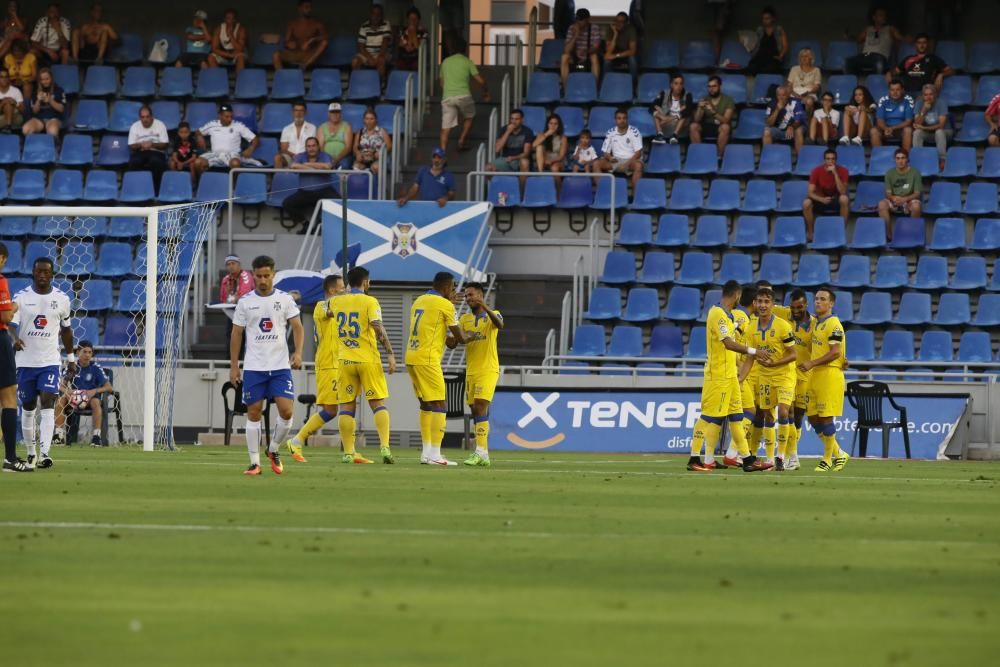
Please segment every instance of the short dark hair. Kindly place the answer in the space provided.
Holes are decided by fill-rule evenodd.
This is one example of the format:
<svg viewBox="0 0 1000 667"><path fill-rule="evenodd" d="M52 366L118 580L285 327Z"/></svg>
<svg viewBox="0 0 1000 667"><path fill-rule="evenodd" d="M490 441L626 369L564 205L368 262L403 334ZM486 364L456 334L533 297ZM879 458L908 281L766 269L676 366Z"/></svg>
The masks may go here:
<svg viewBox="0 0 1000 667"><path fill-rule="evenodd" d="M832 99L836 99L833 93L829 91L826 91L822 93L821 98L826 98L828 97Z"/></svg>
<svg viewBox="0 0 1000 667"><path fill-rule="evenodd" d="M757 288L752 285L747 285L743 287L740 300L740 305L746 308L752 305L757 293Z"/></svg>
<svg viewBox="0 0 1000 667"><path fill-rule="evenodd" d="M825 150L823 155L825 160L826 156L831 154L835 156L835 157L838 155L836 150L831 147L829 147Z"/></svg>
<svg viewBox="0 0 1000 667"><path fill-rule="evenodd" d="M588 129L584 128L579 134L579 137L587 136L588 137L592 137L592 132Z"/></svg>
<svg viewBox="0 0 1000 667"><path fill-rule="evenodd" d="M485 288L483 284L478 282L469 282L464 285L465 289L477 289L485 295Z"/></svg>
<svg viewBox="0 0 1000 667"><path fill-rule="evenodd" d="M822 286L817 289L815 293L819 295L819 292L827 292L830 297L830 301L834 303L836 302L836 293L830 287Z"/></svg>
<svg viewBox="0 0 1000 667"><path fill-rule="evenodd" d="M616 15L616 19L618 17L624 17L627 21L629 18L629 16L627 12L621 11Z"/></svg>
<svg viewBox="0 0 1000 667"><path fill-rule="evenodd" d="M775 297L774 291L770 288L762 288L757 290L755 297L755 299L761 297L770 297L773 301Z"/></svg>
<svg viewBox="0 0 1000 667"><path fill-rule="evenodd" d="M729 297L741 292L743 288L739 282L735 280L728 280L724 285L722 289L722 297Z"/></svg>
<svg viewBox="0 0 1000 667"><path fill-rule="evenodd" d="M190 125L189 122L185 121L181 121L180 123L179 121L177 128L178 130L182 128L190 129Z"/></svg>
<svg viewBox="0 0 1000 667"><path fill-rule="evenodd" d="M757 281L754 285L756 289L765 288L769 288L773 287L771 283L766 280L762 279Z"/></svg>
<svg viewBox="0 0 1000 667"><path fill-rule="evenodd" d="M913 37L914 42L921 39L929 40L930 39L929 35L926 32L922 32L917 34Z"/></svg>
<svg viewBox="0 0 1000 667"><path fill-rule="evenodd" d="M261 268L269 267L273 270L275 267L275 260L269 256L265 255L261 255L254 258L251 265L254 270Z"/></svg>
<svg viewBox="0 0 1000 667"><path fill-rule="evenodd" d="M435 274L432 284L436 290L440 291L440 288L445 286L450 282L454 283L454 276L448 272L439 272Z"/></svg>
<svg viewBox="0 0 1000 667"><path fill-rule="evenodd" d="M590 19L590 12L585 8L581 8L576 11L575 16L577 20Z"/></svg>
<svg viewBox="0 0 1000 667"><path fill-rule="evenodd" d="M619 114L624 114L627 118L628 114L628 109L624 107L617 107L615 111L615 117Z"/></svg>
<svg viewBox="0 0 1000 667"><path fill-rule="evenodd" d="M802 300L807 300L807 295L805 291L799 288L796 288L790 293L789 298L790 303L795 301Z"/></svg>
<svg viewBox="0 0 1000 667"><path fill-rule="evenodd" d="M717 82L720 86L721 88L722 82L722 81L720 77L716 75L713 75L708 78L707 83Z"/></svg>
<svg viewBox="0 0 1000 667"><path fill-rule="evenodd" d="M294 100L291 105L293 109L296 107L301 107L306 109L308 108L305 101L301 100Z"/></svg>
<svg viewBox="0 0 1000 667"><path fill-rule="evenodd" d="M896 149L894 153L894 157L899 155L903 155L903 156L908 158L908 151L904 148L900 147Z"/></svg>
<svg viewBox="0 0 1000 667"><path fill-rule="evenodd" d="M524 117L524 113L522 109L518 108L515 108L510 111L511 115L516 113L522 116L522 118Z"/></svg>
<svg viewBox="0 0 1000 667"><path fill-rule="evenodd" d="M903 83L901 79L897 78L893 78L889 83L890 87L894 85L904 86L903 85Z"/></svg>
<svg viewBox="0 0 1000 667"><path fill-rule="evenodd" d="M78 342L77 347L78 350L85 348L94 349L94 343L87 339L83 339Z"/></svg>
<svg viewBox="0 0 1000 667"><path fill-rule="evenodd" d="M324 291L333 286L338 282L342 280L341 276L338 274L330 274L324 278L322 286Z"/></svg>
<svg viewBox="0 0 1000 667"><path fill-rule="evenodd" d="M32 268L33 268L40 264L47 264L54 269L54 261L50 257L46 256L40 256L33 261Z"/></svg>
<svg viewBox="0 0 1000 667"><path fill-rule="evenodd" d="M359 266L355 266L348 271L347 276L347 282L350 287L360 287L365 280L369 278L370 273L366 268Z"/></svg>
<svg viewBox="0 0 1000 667"><path fill-rule="evenodd" d="M679 72L674 72L670 77L670 81L671 83L678 78L684 81L684 75L683 73L678 71Z"/></svg>
<svg viewBox="0 0 1000 667"><path fill-rule="evenodd" d="M420 10L415 6L411 6L406 12L405 16L408 17L411 15L416 15L418 19L421 19L422 17Z"/></svg>
<svg viewBox="0 0 1000 667"><path fill-rule="evenodd" d="M772 16L777 17L776 9L772 6L769 5L764 7L761 11L761 15L768 14Z"/></svg>
<svg viewBox="0 0 1000 667"><path fill-rule="evenodd" d="M9 259L9 251L6 245L2 242L0 242L0 257L8 257Z"/></svg>

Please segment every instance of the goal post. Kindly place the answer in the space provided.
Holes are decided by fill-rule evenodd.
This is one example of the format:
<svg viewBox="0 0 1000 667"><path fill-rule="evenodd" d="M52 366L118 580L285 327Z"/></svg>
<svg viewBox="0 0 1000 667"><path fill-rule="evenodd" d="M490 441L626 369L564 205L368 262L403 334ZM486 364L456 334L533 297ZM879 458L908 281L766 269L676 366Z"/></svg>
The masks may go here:
<svg viewBox="0 0 1000 667"><path fill-rule="evenodd" d="M141 442L143 450L173 449L172 419L174 383L177 362L183 349L184 324L194 278L212 279L204 275L209 234L215 232L219 201L165 206L135 207L19 205L0 206L0 237L12 228L26 230L21 266L3 274L21 289L31 275L34 259L47 255L54 263L54 287L71 290L72 320L96 332L105 329L100 341L94 340L101 365L109 364L116 374L114 384L122 398L118 419L125 422L126 442ZM132 262L127 268L98 256L98 240L101 255L114 249ZM3 237L8 246L21 243L21 238ZM100 291L88 289L99 282ZM16 227L4 223L16 219Z"/></svg>

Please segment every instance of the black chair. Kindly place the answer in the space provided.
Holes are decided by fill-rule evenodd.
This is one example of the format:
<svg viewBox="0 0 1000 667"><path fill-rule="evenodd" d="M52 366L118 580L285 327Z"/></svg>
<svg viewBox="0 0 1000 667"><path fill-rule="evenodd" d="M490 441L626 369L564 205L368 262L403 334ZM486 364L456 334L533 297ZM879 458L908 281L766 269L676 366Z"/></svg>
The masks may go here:
<svg viewBox="0 0 1000 667"><path fill-rule="evenodd" d="M222 387L222 393L225 415L224 445L229 446L231 441L232 427L235 416L246 416L247 408L242 399L242 393L239 387L228 381ZM263 410L264 432L264 443L269 442L271 430L269 417L271 405L271 400L267 398ZM229 392L233 392L235 398L230 399Z"/></svg>
<svg viewBox="0 0 1000 667"><path fill-rule="evenodd" d="M858 419L852 443L851 454L854 454L855 444L860 437L860 457L866 457L869 431L873 429L880 429L882 434L882 458L888 458L890 431L894 429L902 429L906 458L911 458L907 411L905 406L898 405L894 400L887 384L873 381L854 381L847 384L846 395L849 403L857 412ZM883 415L883 399L887 399L892 407L899 412L899 420L895 422L886 422Z"/></svg>
<svg viewBox="0 0 1000 667"><path fill-rule="evenodd" d="M113 391L100 394L100 401L103 416L101 428L102 446L109 446L109 425L112 414L115 418L116 432L119 444L125 443L124 430L121 415L121 400L119 391ZM67 429L67 443L73 443L78 441L81 416L92 416L93 410L88 406L87 408L69 410L66 421ZM109 369L104 369L107 380L113 384L113 371Z"/></svg>
<svg viewBox="0 0 1000 667"><path fill-rule="evenodd" d="M303 423L307 422L311 417L311 413L316 403L316 395L312 394L300 394L296 397L298 402L306 406L306 415ZM308 446L308 439L303 442L303 446Z"/></svg>
<svg viewBox="0 0 1000 667"><path fill-rule="evenodd" d="M462 444L463 450L471 447L470 431L471 415L466 411L465 380L464 374L456 373L446 373L444 376L446 388L446 419L463 419L464 431Z"/></svg>

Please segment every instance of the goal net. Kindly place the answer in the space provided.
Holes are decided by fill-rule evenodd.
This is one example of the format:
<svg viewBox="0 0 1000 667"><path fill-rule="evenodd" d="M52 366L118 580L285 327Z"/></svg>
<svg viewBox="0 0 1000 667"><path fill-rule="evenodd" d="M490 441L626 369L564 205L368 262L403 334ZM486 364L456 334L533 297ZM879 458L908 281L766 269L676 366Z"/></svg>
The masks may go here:
<svg viewBox="0 0 1000 667"><path fill-rule="evenodd" d="M172 418L175 370L188 345L188 317L203 303L195 301L194 292L205 283L209 237L214 238L218 201L171 207L104 207L0 206L0 239L8 247L9 259L5 271L12 294L31 285L33 264L38 257L50 257L55 267L53 286L71 297L74 343L86 340L94 343L96 362L111 373L119 415L105 415L112 423L108 431L110 444L141 444L145 450L173 448ZM122 439L115 418L120 419Z"/></svg>

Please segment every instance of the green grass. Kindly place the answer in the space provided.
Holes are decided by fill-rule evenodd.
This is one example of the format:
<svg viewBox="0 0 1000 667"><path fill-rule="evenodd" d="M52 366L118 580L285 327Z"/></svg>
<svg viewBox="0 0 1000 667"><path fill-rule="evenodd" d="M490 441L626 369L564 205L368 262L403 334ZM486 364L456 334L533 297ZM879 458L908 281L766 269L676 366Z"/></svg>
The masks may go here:
<svg viewBox="0 0 1000 667"><path fill-rule="evenodd" d="M340 465L333 450L310 451L308 465L285 460L286 474L244 478L244 449L188 448L176 453L144 453L132 450L56 449L54 469L0 477L0 565L5 576L0 591L0 665L254 666L267 665L407 666L756 665L987 665L1000 647L1000 467L991 464L855 461L841 474L787 473L684 473L684 458L496 452L494 469L443 469L418 466L413 451L397 451L398 465Z"/></svg>

